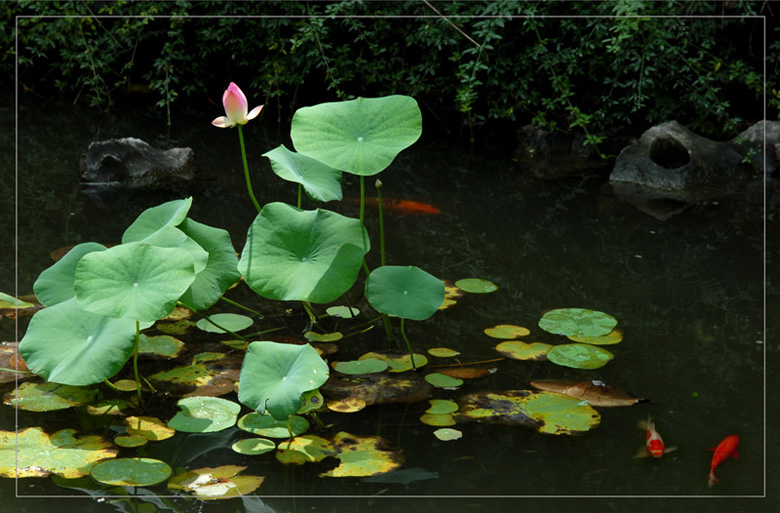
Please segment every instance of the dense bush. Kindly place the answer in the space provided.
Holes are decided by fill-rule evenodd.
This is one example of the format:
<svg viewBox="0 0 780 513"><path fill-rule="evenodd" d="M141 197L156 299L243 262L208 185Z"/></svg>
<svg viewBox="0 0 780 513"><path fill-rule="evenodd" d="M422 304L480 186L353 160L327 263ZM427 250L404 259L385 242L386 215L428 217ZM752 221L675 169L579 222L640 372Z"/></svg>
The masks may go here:
<svg viewBox="0 0 780 513"><path fill-rule="evenodd" d="M708 135L729 136L761 116L763 101L763 19L757 16L764 3L750 2L554 2L477 1L465 2L367 2L348 0L333 2L177 2L99 2L95 1L19 2L14 12L6 3L1 21L6 45L14 47L13 14L25 15L18 19L18 74L22 89L109 109L134 92L147 92L159 108L178 108L183 99L218 102L220 92L233 79L283 121L299 106L321 101L396 93L414 96L445 124L463 121L467 128L502 119L557 128L579 127L596 143L598 132L614 126L634 125L637 129L672 118ZM770 27L768 58L769 117L778 116L777 69L780 43ZM13 51L2 54L5 73L13 74Z"/></svg>

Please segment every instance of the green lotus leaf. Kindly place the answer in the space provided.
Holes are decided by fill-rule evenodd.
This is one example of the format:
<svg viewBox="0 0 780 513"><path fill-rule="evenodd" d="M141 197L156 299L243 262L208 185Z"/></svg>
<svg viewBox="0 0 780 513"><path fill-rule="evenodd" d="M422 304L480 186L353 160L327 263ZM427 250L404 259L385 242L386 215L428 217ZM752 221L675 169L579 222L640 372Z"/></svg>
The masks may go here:
<svg viewBox="0 0 780 513"><path fill-rule="evenodd" d="M431 407L426 410L425 413L438 415L441 414L448 414L453 413L458 410L458 406L455 402L447 400L437 399L429 400Z"/></svg>
<svg viewBox="0 0 780 513"><path fill-rule="evenodd" d="M275 419L270 413L261 414L256 412L252 412L240 418L237 425L241 429L250 433L270 438L287 438L305 433L310 427L309 423L305 418L298 415L292 415L288 419L284 420Z"/></svg>
<svg viewBox="0 0 780 513"><path fill-rule="evenodd" d="M261 296L277 300L297 300L325 303L335 300L353 285L370 245L367 233L361 222L326 210L303 211L283 203L272 203L265 206L256 218L249 230L247 240L239 262L239 269L248 285Z"/></svg>
<svg viewBox="0 0 780 513"><path fill-rule="evenodd" d="M434 386L438 388L456 388L460 386L464 383L462 379L457 378L453 377L443 374L434 372L426 375L425 380Z"/></svg>
<svg viewBox="0 0 780 513"><path fill-rule="evenodd" d="M50 307L75 297L74 284L74 279L78 262L86 254L98 251L106 251L106 247L100 244L90 242L76 245L62 258L39 275L33 286L34 293L41 304Z"/></svg>
<svg viewBox="0 0 780 513"><path fill-rule="evenodd" d="M156 247L170 248L188 252L192 258L194 271L197 274L204 270L209 259L209 254L196 242L177 227L165 226L151 235L141 241Z"/></svg>
<svg viewBox="0 0 780 513"><path fill-rule="evenodd" d="M178 401L177 405L180 410L168 423L168 427L177 431L193 433L203 433L219 431L232 427L236 421L241 408L237 403L216 397L188 397Z"/></svg>
<svg viewBox="0 0 780 513"><path fill-rule="evenodd" d="M5 394L4 403L18 408L22 410L40 412L61 410L88 403L94 400L97 395L97 391L90 388L59 384L52 382L37 383L31 382L26 382L21 384L13 391Z"/></svg>
<svg viewBox="0 0 780 513"><path fill-rule="evenodd" d="M488 280L472 278L468 278L466 279L462 279L455 282L455 286L465 292L477 294L491 293L499 289L495 284Z"/></svg>
<svg viewBox="0 0 780 513"><path fill-rule="evenodd" d="M609 334L617 324L617 319L603 312L579 308L562 308L545 312L539 322L539 327L550 333L567 336L582 337L599 337Z"/></svg>
<svg viewBox="0 0 780 513"><path fill-rule="evenodd" d="M326 312L327 314L334 317L350 319L359 316L360 310L356 308L340 305L336 306L327 307Z"/></svg>
<svg viewBox="0 0 780 513"><path fill-rule="evenodd" d="M456 356L460 354L458 351L448 348L436 347L438 348L432 348L428 349L428 353L433 356L445 358L452 357Z"/></svg>
<svg viewBox="0 0 780 513"><path fill-rule="evenodd" d="M335 370L343 374L357 375L381 372L388 368L388 363L385 361L373 358L368 358L370 359L352 361L338 362L334 362L332 365Z"/></svg>
<svg viewBox="0 0 780 513"><path fill-rule="evenodd" d="M117 486L149 486L160 483L168 479L172 472L170 466L159 460L148 458L120 458L101 462L93 466L91 472L91 477L100 483Z"/></svg>
<svg viewBox="0 0 780 513"><path fill-rule="evenodd" d="M350 173L363 176L375 175L388 167L399 152L413 144L422 134L422 116L416 101L408 96L393 95L381 98L359 98L349 101L325 103L297 110L292 119L291 137L296 150L328 166Z"/></svg>
<svg viewBox="0 0 780 513"><path fill-rule="evenodd" d="M444 283L440 280L419 268L414 266L382 266L371 272L366 282L365 288L368 301L377 311L390 315L413 320L423 320L432 316L442 304L444 297Z"/></svg>
<svg viewBox="0 0 780 513"><path fill-rule="evenodd" d="M34 315L20 344L19 351L31 371L52 382L74 385L87 385L100 382L113 376L120 371L132 354L136 332L135 322L127 319L114 319L82 310L76 303L76 297L44 309ZM142 329L149 325L143 324Z"/></svg>
<svg viewBox="0 0 780 513"><path fill-rule="evenodd" d="M594 369L602 367L614 357L612 353L602 348L586 344L574 343L572 344L564 344L556 346L549 350L546 355L548 360L556 364L563 366L581 369Z"/></svg>
<svg viewBox="0 0 780 513"><path fill-rule="evenodd" d="M261 413L268 411L275 419L284 420L299 411L303 403L301 396L306 392L319 388L327 379L329 374L328 367L313 347L309 345L292 345L265 341L250 343L241 369L238 395L239 401Z"/></svg>
<svg viewBox="0 0 780 513"><path fill-rule="evenodd" d="M212 314L208 318L200 319L196 324L197 328L203 331L213 333L226 333L225 329L232 332L239 332L248 328L254 323L253 319L244 315L230 313ZM213 321L213 324L208 320Z"/></svg>
<svg viewBox="0 0 780 513"><path fill-rule="evenodd" d="M176 475L168 482L168 489L192 492L194 497L203 500L219 499L244 496L253 493L262 483L265 477L255 476L245 476L237 475L247 467L232 465L226 465L214 468L204 468L187 471Z"/></svg>
<svg viewBox="0 0 780 513"><path fill-rule="evenodd" d="M88 311L104 316L142 321L153 321L163 318L172 312L178 300L195 279L193 263L189 253L170 248L155 247L140 241L114 247L105 251L90 253L82 257L78 264L75 276L74 288L79 306Z"/></svg>
<svg viewBox="0 0 780 513"><path fill-rule="evenodd" d="M263 154L270 160L272 169L276 175L285 180L301 184L309 196L318 201L342 200L341 177L341 171L328 166L310 157L288 150L283 144L276 148Z"/></svg>
<svg viewBox="0 0 780 513"><path fill-rule="evenodd" d="M122 238L122 243L137 242L146 238L165 227L176 227L184 221L192 204L192 197L181 200L175 200L147 209L140 214L136 219L125 231Z"/></svg>
<svg viewBox="0 0 780 513"><path fill-rule="evenodd" d="M88 475L95 462L109 458L115 458L118 452L110 441L99 435L76 436L76 432L71 429L64 429L49 435L40 427L31 427L17 431L0 431L0 477L45 477L51 474L56 474L68 479L73 479Z"/></svg>
<svg viewBox="0 0 780 513"><path fill-rule="evenodd" d="M215 304L228 288L240 279L240 274L237 269L238 259L227 231L202 224L187 218L177 227L201 247L208 252L208 262L203 270L197 273L195 279L189 288L181 297L181 302L197 310L202 310Z"/></svg>

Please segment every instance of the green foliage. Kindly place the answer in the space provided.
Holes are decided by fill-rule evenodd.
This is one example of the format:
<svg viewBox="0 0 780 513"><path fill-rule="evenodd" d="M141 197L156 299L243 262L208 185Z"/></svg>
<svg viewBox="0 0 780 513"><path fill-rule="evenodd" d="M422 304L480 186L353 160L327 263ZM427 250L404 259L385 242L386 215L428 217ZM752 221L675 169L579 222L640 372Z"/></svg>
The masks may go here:
<svg viewBox="0 0 780 513"><path fill-rule="evenodd" d="M179 0L172 2L19 2L19 77L23 87L45 95L57 89L64 97L106 108L130 92L147 92L171 120L171 108L183 99L203 101L207 90L244 76L249 90L265 93L264 103L282 120L303 103L395 94L415 96L428 108L462 117L471 128L491 119L533 122L550 128L585 131L587 144L599 144L598 131L621 125L649 125L673 118L704 134L734 135L743 122L759 117L763 100L762 25L763 3L665 2L516 2L512 1L432 2L192 2ZM770 116L776 116L780 102L777 91L778 42L768 48L767 61ZM6 75L13 73L13 52L0 56ZM11 28L12 9L0 9L0 23ZM6 47L13 47L14 30L3 30ZM66 14L80 17L40 17Z"/></svg>

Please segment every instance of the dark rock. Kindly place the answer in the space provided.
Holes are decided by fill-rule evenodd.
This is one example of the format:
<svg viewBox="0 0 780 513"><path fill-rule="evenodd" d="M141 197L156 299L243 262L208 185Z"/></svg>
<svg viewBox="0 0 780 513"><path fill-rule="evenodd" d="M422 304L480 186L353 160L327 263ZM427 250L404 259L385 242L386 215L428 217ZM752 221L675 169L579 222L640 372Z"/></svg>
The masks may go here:
<svg viewBox="0 0 780 513"><path fill-rule="evenodd" d="M86 153L82 155L80 160L81 180L84 185L119 188L124 189L168 185L193 178L194 168L194 151L190 148L174 148L167 150L155 149L144 141L136 138L123 138L94 142L90 144Z"/></svg>
<svg viewBox="0 0 780 513"><path fill-rule="evenodd" d="M776 177L780 172L780 121L760 121L741 133L729 142L736 152L745 158L749 159L756 173L764 173L764 142L766 138L766 178Z"/></svg>

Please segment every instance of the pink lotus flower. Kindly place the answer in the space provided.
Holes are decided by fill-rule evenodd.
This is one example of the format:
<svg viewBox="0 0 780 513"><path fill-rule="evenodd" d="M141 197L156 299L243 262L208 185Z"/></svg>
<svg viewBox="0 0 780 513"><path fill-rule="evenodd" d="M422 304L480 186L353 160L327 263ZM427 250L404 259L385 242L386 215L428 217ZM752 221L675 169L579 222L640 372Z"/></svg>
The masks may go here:
<svg viewBox="0 0 780 513"><path fill-rule="evenodd" d="M226 116L220 116L212 121L212 125L223 128L230 128L237 124L242 125L246 124L249 120L253 119L261 112L263 105L254 108L248 113L248 105L247 98L241 90L235 83L231 82L227 90L224 92L222 101L225 109Z"/></svg>

